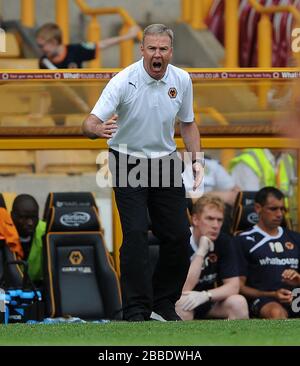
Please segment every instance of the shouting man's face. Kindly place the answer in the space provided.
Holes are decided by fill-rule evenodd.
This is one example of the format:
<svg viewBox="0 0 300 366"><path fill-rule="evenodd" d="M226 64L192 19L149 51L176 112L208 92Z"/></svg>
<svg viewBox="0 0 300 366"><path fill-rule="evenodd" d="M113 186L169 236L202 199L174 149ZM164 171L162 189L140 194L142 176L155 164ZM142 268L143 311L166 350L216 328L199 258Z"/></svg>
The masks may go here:
<svg viewBox="0 0 300 366"><path fill-rule="evenodd" d="M141 46L141 51L144 58L144 67L148 74L154 79L158 80L162 79L166 71L168 65L171 59L173 53L173 49L171 44L171 40L169 36L164 34L158 35L148 35L145 37L144 42Z"/></svg>

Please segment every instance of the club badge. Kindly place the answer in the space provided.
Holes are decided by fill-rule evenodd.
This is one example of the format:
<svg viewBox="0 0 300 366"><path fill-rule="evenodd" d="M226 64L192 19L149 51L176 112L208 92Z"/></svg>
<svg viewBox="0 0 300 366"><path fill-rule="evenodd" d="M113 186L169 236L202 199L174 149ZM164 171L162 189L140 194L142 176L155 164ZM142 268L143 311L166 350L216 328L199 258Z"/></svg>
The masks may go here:
<svg viewBox="0 0 300 366"><path fill-rule="evenodd" d="M214 253L209 253L208 257L210 262L212 263L216 263L218 259L217 255Z"/></svg>
<svg viewBox="0 0 300 366"><path fill-rule="evenodd" d="M294 244L290 242L286 242L285 245L286 249L291 250L294 248Z"/></svg>
<svg viewBox="0 0 300 366"><path fill-rule="evenodd" d="M171 87L168 92L169 97L173 99L176 98L177 94L177 91L175 87Z"/></svg>

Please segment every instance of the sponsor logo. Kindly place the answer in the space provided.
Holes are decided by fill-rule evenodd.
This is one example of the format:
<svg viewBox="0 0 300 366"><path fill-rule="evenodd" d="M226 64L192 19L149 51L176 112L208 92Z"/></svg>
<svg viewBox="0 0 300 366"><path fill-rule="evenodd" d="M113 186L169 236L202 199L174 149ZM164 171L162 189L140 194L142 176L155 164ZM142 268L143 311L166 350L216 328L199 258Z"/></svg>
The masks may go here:
<svg viewBox="0 0 300 366"><path fill-rule="evenodd" d="M89 213L76 211L76 212L71 213L69 214L65 214L60 217L60 223L65 226L79 227L79 226L84 224L88 222L90 219L90 215L88 214Z"/></svg>
<svg viewBox="0 0 300 366"><path fill-rule="evenodd" d="M258 217L257 213L254 212L250 213L247 217L247 221L252 224L256 224L258 221Z"/></svg>
<svg viewBox="0 0 300 366"><path fill-rule="evenodd" d="M274 258L266 257L261 259L260 258L259 262L261 266L267 265L284 266L288 265L293 269L298 269L299 259L297 258L285 258L279 259L281 258Z"/></svg>
<svg viewBox="0 0 300 366"><path fill-rule="evenodd" d="M88 202L69 201L57 201L56 203L56 207L72 207L80 205L81 206L89 207L90 205L90 203Z"/></svg>
<svg viewBox="0 0 300 366"><path fill-rule="evenodd" d="M132 85L136 90L136 85L134 83L130 82L127 84Z"/></svg>
<svg viewBox="0 0 300 366"><path fill-rule="evenodd" d="M199 281L199 283L213 282L214 281L217 279L217 273L212 273L214 274L204 275Z"/></svg>
<svg viewBox="0 0 300 366"><path fill-rule="evenodd" d="M67 273L79 273L88 274L92 273L92 271L91 267L87 266L80 266L78 267L64 267L62 268L62 272Z"/></svg>
<svg viewBox="0 0 300 366"><path fill-rule="evenodd" d="M282 77L286 79L294 79L299 77L299 72L282 72Z"/></svg>

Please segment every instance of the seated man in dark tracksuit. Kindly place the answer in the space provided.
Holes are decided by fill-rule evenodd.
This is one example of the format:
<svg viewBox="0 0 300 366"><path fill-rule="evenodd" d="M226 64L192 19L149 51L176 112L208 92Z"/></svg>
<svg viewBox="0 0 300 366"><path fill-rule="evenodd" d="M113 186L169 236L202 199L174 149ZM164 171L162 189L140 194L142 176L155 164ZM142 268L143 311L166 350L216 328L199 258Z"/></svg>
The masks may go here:
<svg viewBox="0 0 300 366"><path fill-rule="evenodd" d="M244 297L238 294L239 289L238 266L235 253L231 239L228 235L220 232L224 218L224 203L219 197L209 194L207 194L198 199L193 207L192 216L192 235L190 241L190 250L191 262L186 281L184 285L181 298L176 302L176 311L183 320L187 320L209 318L244 319L248 318L248 309L246 301Z"/></svg>
<svg viewBox="0 0 300 366"><path fill-rule="evenodd" d="M275 188L271 187L264 187L255 195L255 209L259 217L258 223L251 229L240 234L235 240L235 247L238 252L240 268L240 293L244 295L248 301L251 316L270 319L283 319L299 316L299 308L293 306L293 289L300 286L299 262L300 258L300 234L286 229L281 226L285 214L284 196L282 192Z"/></svg>

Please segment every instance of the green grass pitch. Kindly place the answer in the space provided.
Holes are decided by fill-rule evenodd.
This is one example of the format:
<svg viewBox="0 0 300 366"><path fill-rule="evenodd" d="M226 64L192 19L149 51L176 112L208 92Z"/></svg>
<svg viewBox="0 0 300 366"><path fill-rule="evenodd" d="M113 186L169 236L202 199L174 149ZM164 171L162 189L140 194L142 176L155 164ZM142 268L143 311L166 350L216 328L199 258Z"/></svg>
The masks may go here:
<svg viewBox="0 0 300 366"><path fill-rule="evenodd" d="M245 345L264 346L289 346L300 345L300 320L280 320L276 321L264 320L242 320L238 321L216 320L205 320L203 321L175 322L157 322L153 321L140 323L116 322L101 324L84 323L58 324L12 324L0 326L0 345L80 345L93 346L97 345L126 346L134 345L139 346L189 346L212 345L241 346Z"/></svg>

